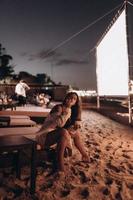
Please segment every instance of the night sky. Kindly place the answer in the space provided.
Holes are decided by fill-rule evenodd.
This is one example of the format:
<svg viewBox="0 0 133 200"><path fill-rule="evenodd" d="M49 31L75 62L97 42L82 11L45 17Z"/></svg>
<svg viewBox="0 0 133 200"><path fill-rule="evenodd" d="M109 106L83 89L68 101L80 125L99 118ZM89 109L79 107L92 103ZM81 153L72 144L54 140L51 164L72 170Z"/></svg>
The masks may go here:
<svg viewBox="0 0 133 200"><path fill-rule="evenodd" d="M84 89L96 89L96 77L95 70L96 72L95 59L95 51L90 49L93 49L110 22L112 18L119 8L115 7L121 6L124 1L122 0L0 0L0 42L2 45L13 58L12 64L14 65L15 74L21 71L26 71L32 74L45 73L52 77L52 78L56 83L61 82L64 84L68 84ZM83 28L87 26L106 14L114 8L117 8L115 10L95 23L86 30L82 32ZM74 34L80 32L77 36L70 39ZM133 0L129 0L131 1L133 4ZM133 6L132 11L133 13Z"/></svg>

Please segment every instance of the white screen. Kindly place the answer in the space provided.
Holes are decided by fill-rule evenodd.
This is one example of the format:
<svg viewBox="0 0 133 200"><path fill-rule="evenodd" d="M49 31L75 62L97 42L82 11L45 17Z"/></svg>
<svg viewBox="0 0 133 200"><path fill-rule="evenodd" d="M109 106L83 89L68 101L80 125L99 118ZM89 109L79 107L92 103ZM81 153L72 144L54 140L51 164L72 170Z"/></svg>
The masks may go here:
<svg viewBox="0 0 133 200"><path fill-rule="evenodd" d="M128 95L128 78L129 74L128 57L127 43L126 28L126 21L125 10L124 10L110 29L104 37L97 47L97 67L96 71L97 75L97 86L98 94L99 96L108 95L112 95L110 96L117 95Z"/></svg>

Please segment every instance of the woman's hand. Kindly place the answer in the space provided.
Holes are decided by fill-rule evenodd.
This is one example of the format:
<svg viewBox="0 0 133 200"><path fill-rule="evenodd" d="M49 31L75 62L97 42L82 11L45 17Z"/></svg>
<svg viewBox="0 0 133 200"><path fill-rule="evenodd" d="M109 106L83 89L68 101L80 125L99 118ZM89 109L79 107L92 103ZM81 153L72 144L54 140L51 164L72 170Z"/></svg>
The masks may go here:
<svg viewBox="0 0 133 200"><path fill-rule="evenodd" d="M74 125L73 125L75 130L79 129L80 127L81 129L81 121L75 121Z"/></svg>

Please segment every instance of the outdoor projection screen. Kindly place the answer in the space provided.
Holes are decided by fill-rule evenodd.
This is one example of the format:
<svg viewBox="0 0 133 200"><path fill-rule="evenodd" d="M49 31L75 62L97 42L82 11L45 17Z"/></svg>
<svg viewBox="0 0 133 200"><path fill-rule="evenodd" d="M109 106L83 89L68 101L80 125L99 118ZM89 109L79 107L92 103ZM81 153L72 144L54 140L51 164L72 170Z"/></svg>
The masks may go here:
<svg viewBox="0 0 133 200"><path fill-rule="evenodd" d="M97 47L97 64L96 68L97 78L97 91L99 96L117 96L128 95L128 83L129 75L128 50L127 46L126 25L126 17L125 10L123 10L123 11L109 30L105 35Z"/></svg>

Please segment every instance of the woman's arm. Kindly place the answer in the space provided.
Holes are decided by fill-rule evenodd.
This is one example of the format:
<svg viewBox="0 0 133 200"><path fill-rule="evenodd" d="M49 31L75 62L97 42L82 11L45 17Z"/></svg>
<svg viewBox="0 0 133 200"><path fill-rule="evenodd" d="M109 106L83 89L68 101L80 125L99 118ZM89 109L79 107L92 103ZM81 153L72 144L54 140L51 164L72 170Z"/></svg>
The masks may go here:
<svg viewBox="0 0 133 200"><path fill-rule="evenodd" d="M51 129L52 126L52 128L56 128L59 124L58 124L60 120L60 116L62 113L62 105L60 104L56 105L51 109L51 110L47 117L45 119L39 131L40 132L44 130L48 125Z"/></svg>
<svg viewBox="0 0 133 200"><path fill-rule="evenodd" d="M58 127L62 127L66 124L67 120L71 117L71 108L67 107L62 107L62 112L60 116L59 115L56 121Z"/></svg>

